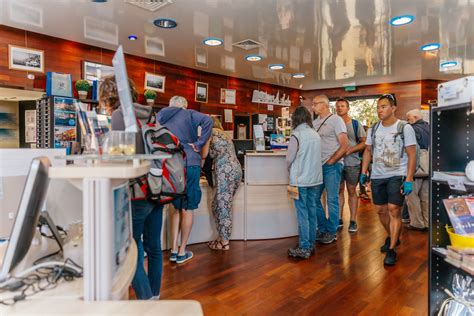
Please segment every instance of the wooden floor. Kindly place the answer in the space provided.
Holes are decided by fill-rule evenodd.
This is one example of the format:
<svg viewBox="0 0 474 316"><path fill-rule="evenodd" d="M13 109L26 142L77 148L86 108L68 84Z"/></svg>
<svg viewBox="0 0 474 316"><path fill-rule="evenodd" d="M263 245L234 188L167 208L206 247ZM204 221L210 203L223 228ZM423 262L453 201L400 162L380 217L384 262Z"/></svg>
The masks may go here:
<svg viewBox="0 0 474 316"><path fill-rule="evenodd" d="M353 235L349 235L346 224L343 231L338 234L338 241L330 245L317 245L316 254L308 260L295 260L287 257L287 249L297 243L297 238L241 242L237 241L231 243L231 249L226 252L210 251L205 244L193 245L188 248L194 252L195 256L192 260L182 265L172 264L168 261L168 251L165 254L161 299L194 299L201 303L206 315L263 315L267 314L284 315L356 315L428 315L428 233L404 230L401 237L402 243L398 250L398 264L393 267L384 267L383 263L384 255L378 251L386 236L371 202L364 202L360 207L358 218L359 232Z"/></svg>

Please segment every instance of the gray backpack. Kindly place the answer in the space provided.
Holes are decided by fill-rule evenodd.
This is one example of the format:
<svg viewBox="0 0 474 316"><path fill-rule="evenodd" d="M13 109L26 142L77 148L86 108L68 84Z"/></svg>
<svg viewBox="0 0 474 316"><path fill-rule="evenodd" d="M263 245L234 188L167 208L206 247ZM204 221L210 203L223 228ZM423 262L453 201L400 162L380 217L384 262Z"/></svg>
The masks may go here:
<svg viewBox="0 0 474 316"><path fill-rule="evenodd" d="M145 176L134 180L135 182L132 186L135 199L147 199L152 202L162 204L167 204L178 198L186 196L186 155L183 147L178 138L165 127L161 125L157 122L144 125L139 124L143 136L145 151L146 154L153 154L159 152L171 154L171 158L167 159L155 159L151 161L151 167L149 173Z"/></svg>

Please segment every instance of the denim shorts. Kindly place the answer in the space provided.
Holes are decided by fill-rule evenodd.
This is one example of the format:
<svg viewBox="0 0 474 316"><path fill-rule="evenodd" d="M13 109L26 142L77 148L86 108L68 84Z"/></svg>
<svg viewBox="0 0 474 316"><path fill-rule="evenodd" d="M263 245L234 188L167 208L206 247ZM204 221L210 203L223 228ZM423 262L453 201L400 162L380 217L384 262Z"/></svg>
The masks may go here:
<svg viewBox="0 0 474 316"><path fill-rule="evenodd" d="M186 169L186 197L177 199L172 202L176 209L194 210L198 208L200 203L202 194L200 186L200 176L201 170L200 166L187 166Z"/></svg>
<svg viewBox="0 0 474 316"><path fill-rule="evenodd" d="M389 203L394 205L403 206L404 201L404 197L401 193L401 187L403 183L403 177L399 176L387 178L381 179L371 179L372 187L372 193L373 203L376 205L385 205Z"/></svg>
<svg viewBox="0 0 474 316"><path fill-rule="evenodd" d="M361 169L360 165L358 166L344 166L341 177L341 181L346 181L348 184L356 186L358 183Z"/></svg>

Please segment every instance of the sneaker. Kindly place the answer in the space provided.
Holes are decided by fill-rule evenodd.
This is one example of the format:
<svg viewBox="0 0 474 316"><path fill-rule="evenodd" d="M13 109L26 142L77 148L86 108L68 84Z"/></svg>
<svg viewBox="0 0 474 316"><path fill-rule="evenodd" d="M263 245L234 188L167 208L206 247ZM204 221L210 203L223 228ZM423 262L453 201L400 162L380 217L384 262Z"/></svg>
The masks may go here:
<svg viewBox="0 0 474 316"><path fill-rule="evenodd" d="M311 255L311 248L305 249L298 247L294 247L296 248L292 248L288 249L288 255L291 257L297 258L308 259Z"/></svg>
<svg viewBox="0 0 474 316"><path fill-rule="evenodd" d="M339 223L337 229L339 231L341 231L343 228L343 220L341 219L340 218Z"/></svg>
<svg viewBox="0 0 474 316"><path fill-rule="evenodd" d="M178 253L176 250L176 252L172 251L170 253L169 261L174 262L176 262Z"/></svg>
<svg viewBox="0 0 474 316"><path fill-rule="evenodd" d="M324 234L322 233L318 230L316 236L316 242L320 242L320 241L323 237Z"/></svg>
<svg viewBox="0 0 474 316"><path fill-rule="evenodd" d="M389 249L386 254L384 261L384 265L387 265L392 266L396 264L396 258L397 254L396 254L395 250L391 249Z"/></svg>
<svg viewBox="0 0 474 316"><path fill-rule="evenodd" d="M383 253L387 252L389 249L391 240L390 237L387 237L385 241L384 245L381 246L380 251ZM401 242L400 243L400 239L399 238L396 244L396 246L399 246Z"/></svg>
<svg viewBox="0 0 474 316"><path fill-rule="evenodd" d="M329 244L337 240L337 236L334 234L328 233L324 233L322 238L321 238L319 242L325 244Z"/></svg>
<svg viewBox="0 0 474 316"><path fill-rule="evenodd" d="M177 255L176 262L177 263L179 264L184 263L188 261L193 258L193 252L189 251L186 251L184 255Z"/></svg>
<svg viewBox="0 0 474 316"><path fill-rule="evenodd" d="M358 231L358 227L356 221L352 221L351 219L348 230L350 233L354 233Z"/></svg>

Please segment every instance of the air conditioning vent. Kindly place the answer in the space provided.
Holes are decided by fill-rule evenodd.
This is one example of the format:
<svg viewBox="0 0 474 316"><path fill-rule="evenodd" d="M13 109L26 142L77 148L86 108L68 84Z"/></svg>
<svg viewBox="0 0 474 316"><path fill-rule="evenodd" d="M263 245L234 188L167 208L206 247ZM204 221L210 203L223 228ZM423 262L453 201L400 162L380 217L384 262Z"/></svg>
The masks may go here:
<svg viewBox="0 0 474 316"><path fill-rule="evenodd" d="M233 46L241 48L245 50L249 50L257 48L262 46L262 44L256 41L250 39L246 39L246 40L241 41L233 44Z"/></svg>
<svg viewBox="0 0 474 316"><path fill-rule="evenodd" d="M124 2L129 4L134 5L151 12L154 12L163 7L167 5L172 3L172 0L124 0Z"/></svg>

